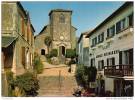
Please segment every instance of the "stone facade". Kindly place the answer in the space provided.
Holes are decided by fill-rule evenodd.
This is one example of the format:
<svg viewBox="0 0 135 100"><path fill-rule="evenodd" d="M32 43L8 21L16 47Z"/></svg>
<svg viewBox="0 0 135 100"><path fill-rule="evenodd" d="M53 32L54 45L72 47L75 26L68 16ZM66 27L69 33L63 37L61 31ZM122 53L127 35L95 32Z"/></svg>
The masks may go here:
<svg viewBox="0 0 135 100"><path fill-rule="evenodd" d="M3 68L11 68L11 71L16 75L17 75L24 73L26 69L31 69L33 68L32 64L33 66L34 48L34 34L33 34L35 30L34 29L30 21L29 14L25 11L20 2L2 2L2 45L3 61ZM12 38L15 38L15 40L10 43L7 42L11 41ZM7 43L6 45L9 45L7 46L3 45L5 43Z"/></svg>
<svg viewBox="0 0 135 100"><path fill-rule="evenodd" d="M8 93L9 88L8 87L7 76L6 72L9 71L13 72L13 74L14 76L23 74L25 72L28 70L31 71L33 70L33 66L34 48L34 31L35 31L30 21L30 19L29 14L25 11L20 2L2 2L2 28L1 32L2 38L2 51L1 55L2 61L2 96L9 96Z"/></svg>
<svg viewBox="0 0 135 100"><path fill-rule="evenodd" d="M50 26L48 25L46 26L45 26L41 32L36 36L35 37L35 50L34 50L38 55L42 55L41 52L43 49L46 55L47 53L48 55L48 50L46 45L45 44L44 40L46 36L50 36ZM40 45L39 46L39 44L40 44Z"/></svg>
<svg viewBox="0 0 135 100"><path fill-rule="evenodd" d="M54 9L56 10L51 10L49 14L50 19L49 23L50 21L49 25L45 26L40 33L36 36L35 37L35 52L37 52L40 56L41 54L42 49L44 49L46 55L47 53L48 55L47 47L44 42L45 37L48 35L52 38L52 43L50 47L50 51L52 49L57 49L58 51L58 56L60 56L65 55L66 49L75 49L76 47L76 40L75 31L77 30L76 28L72 26L71 21L71 19L72 11L68 10L58 9ZM62 49L64 49L64 52L62 52ZM40 46L38 45L40 42Z"/></svg>

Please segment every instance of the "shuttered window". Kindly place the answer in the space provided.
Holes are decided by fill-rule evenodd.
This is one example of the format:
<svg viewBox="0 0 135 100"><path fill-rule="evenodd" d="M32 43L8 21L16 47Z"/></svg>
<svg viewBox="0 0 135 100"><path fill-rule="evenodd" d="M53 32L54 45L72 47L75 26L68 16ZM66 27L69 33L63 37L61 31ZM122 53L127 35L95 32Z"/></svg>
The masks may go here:
<svg viewBox="0 0 135 100"><path fill-rule="evenodd" d="M26 66L25 65L25 47L22 47L22 65Z"/></svg>
<svg viewBox="0 0 135 100"><path fill-rule="evenodd" d="M120 51L119 54L119 65L123 64L122 63L122 51Z"/></svg>
<svg viewBox="0 0 135 100"><path fill-rule="evenodd" d="M134 19L133 14L132 12L132 14L128 16L129 22L129 26L133 26L133 21L134 23L133 17Z"/></svg>
<svg viewBox="0 0 135 100"><path fill-rule="evenodd" d="M104 60L100 60L99 62L98 60L98 70L102 70L104 67Z"/></svg>
<svg viewBox="0 0 135 100"><path fill-rule="evenodd" d="M118 34L121 30L121 22L120 21L116 23L116 34Z"/></svg>
<svg viewBox="0 0 135 100"><path fill-rule="evenodd" d="M30 31L29 24L27 24L27 40L29 43L29 37Z"/></svg>
<svg viewBox="0 0 135 100"><path fill-rule="evenodd" d="M24 19L22 17L21 22L22 34L22 36L25 36L25 28L24 23Z"/></svg>

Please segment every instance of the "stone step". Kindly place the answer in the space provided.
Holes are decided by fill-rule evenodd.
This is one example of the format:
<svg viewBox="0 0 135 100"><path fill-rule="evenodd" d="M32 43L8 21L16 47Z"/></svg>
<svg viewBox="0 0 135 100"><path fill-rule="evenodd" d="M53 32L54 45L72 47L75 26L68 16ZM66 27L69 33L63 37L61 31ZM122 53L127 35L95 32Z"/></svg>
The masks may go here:
<svg viewBox="0 0 135 100"><path fill-rule="evenodd" d="M61 96L59 97L64 96L72 96L73 90L74 92L73 87L74 89L77 85L75 78L76 77L70 77L72 76L67 77L63 76L65 77L61 77L61 82L60 80L61 84L61 88L59 88L60 84L59 83L59 76L54 76L56 77L51 76L47 77L48 76L44 77L38 78L43 81L40 81L40 87L41 87L38 92L39 92L38 96L49 96L47 97L52 96Z"/></svg>

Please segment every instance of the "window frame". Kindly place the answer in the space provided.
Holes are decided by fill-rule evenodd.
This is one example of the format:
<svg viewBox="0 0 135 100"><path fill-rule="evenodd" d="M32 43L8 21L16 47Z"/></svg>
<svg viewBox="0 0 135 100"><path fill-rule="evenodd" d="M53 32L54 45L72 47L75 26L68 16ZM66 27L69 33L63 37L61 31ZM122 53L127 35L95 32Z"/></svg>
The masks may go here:
<svg viewBox="0 0 135 100"><path fill-rule="evenodd" d="M60 14L59 21L61 23L65 23L65 18L64 14Z"/></svg>

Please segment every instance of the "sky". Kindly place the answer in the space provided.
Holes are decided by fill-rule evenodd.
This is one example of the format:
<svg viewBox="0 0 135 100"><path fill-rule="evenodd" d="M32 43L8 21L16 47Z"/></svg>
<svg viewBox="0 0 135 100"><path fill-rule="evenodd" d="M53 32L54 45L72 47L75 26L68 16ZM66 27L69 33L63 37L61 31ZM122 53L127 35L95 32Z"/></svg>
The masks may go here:
<svg viewBox="0 0 135 100"><path fill-rule="evenodd" d="M21 4L23 5L24 9L28 11L30 15L31 21L35 29L35 35L39 34L39 33L45 25L49 24L49 15L48 17L49 12L53 9L66 9L71 10L73 11L72 16L72 25L77 28L76 35L78 38L82 32L88 31L95 28L98 25L103 21L111 14L121 6L124 2L120 1L112 1L114 2L109 1L95 2L89 1L81 2L83 1L78 2L72 1L73 2L66 1L62 2L58 1L57 2L51 1L46 2L44 1L36 2L38 1L33 2L35 1L29 2L31 1L22 1Z"/></svg>

